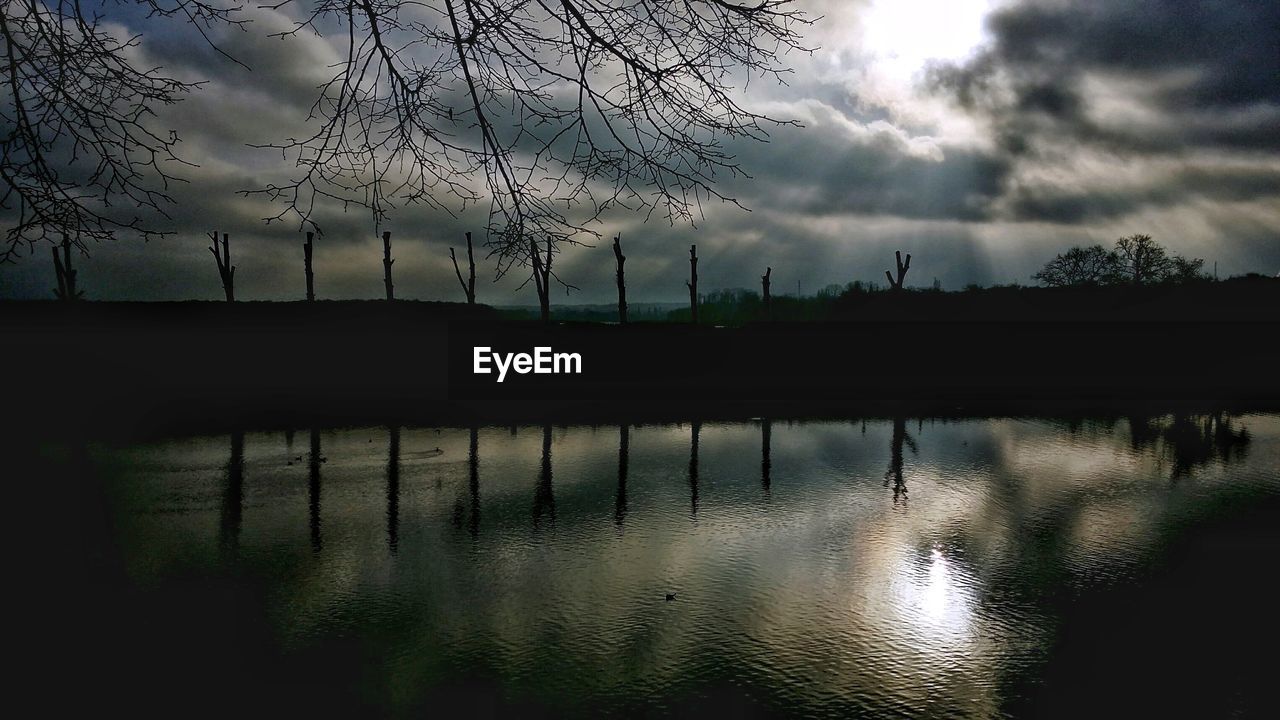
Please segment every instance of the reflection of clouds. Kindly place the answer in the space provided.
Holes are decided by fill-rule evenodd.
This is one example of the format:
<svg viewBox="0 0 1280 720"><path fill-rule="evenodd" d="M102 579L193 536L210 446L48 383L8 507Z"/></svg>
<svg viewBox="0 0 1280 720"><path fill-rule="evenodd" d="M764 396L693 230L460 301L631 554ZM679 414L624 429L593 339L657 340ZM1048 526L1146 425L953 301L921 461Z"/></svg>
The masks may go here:
<svg viewBox="0 0 1280 720"><path fill-rule="evenodd" d="M384 427L323 432L324 549L314 556L308 543L306 463L289 466L284 436L251 432L245 437L244 510L239 548L246 563L270 568L269 614L290 646L304 646L335 633L364 637L392 624L387 676L397 687L422 687L481 661L523 687L553 686L569 693L666 692L718 672L734 672L743 684L766 685L794 702L838 711L856 701L918 708L947 697L956 713L995 714L1000 702L996 673L1049 632L1035 605L1039 583L1122 572L1178 513L1234 480L1253 478L1275 485L1280 448L1280 417L1248 416L1238 419L1254 439L1228 476L1220 466L1197 467L1191 481L1172 490L1155 454L1132 448L1124 425L1087 425L1078 433L1049 422L1017 420L906 421L919 452L905 455L903 473L912 490L911 506L895 508L881 478L891 451L893 421L843 422L771 423L772 488L767 502L760 488L760 423L703 423L700 436L700 504L696 522L688 516L690 424L631 427L626 522L615 524L619 429L556 426L551 436L557 523L532 533L542 440L541 427L479 429L479 524L475 535L453 521L457 506L469 507L468 429L403 429L401 455L443 452L401 466L397 555L387 550L385 478L389 438ZM217 560L218 517L229 445L225 435L99 452L119 476L122 544L134 575L151 581Z"/></svg>

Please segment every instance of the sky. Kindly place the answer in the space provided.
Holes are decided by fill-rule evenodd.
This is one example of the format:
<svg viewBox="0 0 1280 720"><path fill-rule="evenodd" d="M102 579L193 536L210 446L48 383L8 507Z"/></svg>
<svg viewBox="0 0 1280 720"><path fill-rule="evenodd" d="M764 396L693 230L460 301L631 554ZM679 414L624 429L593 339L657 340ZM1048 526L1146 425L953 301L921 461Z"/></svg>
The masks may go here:
<svg viewBox="0 0 1280 720"><path fill-rule="evenodd" d="M1146 232L1174 252L1202 259L1221 276L1280 271L1280 4L1264 0L1214 3L1186 0L814 0L798 4L818 20L805 32L812 54L790 53L788 83L753 82L740 92L747 107L801 123L772 130L769 142L729 144L748 177L723 178L717 188L745 205L710 204L692 226L618 209L603 217L595 247L574 247L557 257L557 271L576 291L557 290L552 303L614 302L612 234L623 237L630 302L679 302L687 298L688 245L698 244L700 288L754 288L769 265L775 293L813 293L827 285L882 280L896 249L913 255L907 286L1023 283L1053 255L1074 245L1112 242L1123 235ZM290 300L305 293L298 224L263 224L280 210L268 200L236 193L290 177L295 168L275 151L249 147L304 132L309 108L340 52L341 36L266 37L293 25L302 6L276 9L246 8L250 31L217 30L213 40L250 69L223 59L182 24L120 15L121 31L142 31L139 60L205 85L156 117L154 125L179 132L186 183L176 188L169 237L148 242L126 236L93 246L78 262L80 285L91 300L221 299L221 287L206 235L214 229L231 234L238 300ZM393 232L397 298L462 300L448 252L468 230L483 235L484 207L452 215L422 206L397 207L382 228ZM370 215L359 210L325 206L315 253L316 295L329 299L382 298L381 243ZM46 246L0 268L0 298L49 298L56 282ZM479 262L477 300L495 305L536 304L534 288L513 275L494 284L492 262Z"/></svg>

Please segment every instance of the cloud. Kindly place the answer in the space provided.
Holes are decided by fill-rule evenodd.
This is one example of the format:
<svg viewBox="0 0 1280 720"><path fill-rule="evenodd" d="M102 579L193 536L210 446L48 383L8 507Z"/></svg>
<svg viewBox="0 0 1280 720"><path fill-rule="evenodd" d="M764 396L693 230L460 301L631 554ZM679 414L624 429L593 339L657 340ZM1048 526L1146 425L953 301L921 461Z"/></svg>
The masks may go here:
<svg viewBox="0 0 1280 720"><path fill-rule="evenodd" d="M950 92L962 106L989 114L1000 131L1002 146L1011 153L1032 151L1045 135L1066 135L1082 143L1106 145L1118 151L1156 153L1208 147L1280 150L1280 134L1275 131L1280 103L1280 50L1274 28L1280 27L1280 5L1266 2L1205 3L1197 0L1139 0L1135 2L1028 0L1004 7L990 16L988 24L994 42L969 62L934 65L929 75L933 87ZM1146 123L1116 122L1094 111L1099 85L1115 84L1145 105L1159 126L1154 136Z"/></svg>
<svg viewBox="0 0 1280 720"><path fill-rule="evenodd" d="M823 20L813 28L814 55L792 54L788 86L754 83L742 90L748 106L804 125L774 129L769 143L725 141L750 177L721 177L718 188L752 210L710 204L694 227L612 210L598 228L604 238L621 231L628 258L629 295L634 302L684 300L688 244L698 243L703 287L756 287L766 264L774 267L775 292L811 292L831 283L881 279L898 248L914 255L910 284L958 289L969 283L1025 282L1047 258L1073 244L1103 242L1134 232L1150 232L1177 252L1222 262L1221 274L1280 269L1280 57L1273 28L1280 26L1280 6L1273 2L1210 4L1176 0L1130 2L1031 0L1004 4L987 19L987 43L966 59L933 64L922 87L883 67L886 37L869 46L878 1L811 3ZM246 9L253 21L246 31L227 29L214 39L251 70L227 61L179 23L145 24L140 58L205 85L156 117L156 127L178 131L182 156L198 166L180 169L170 238L145 244L131 238L95 247L79 265L88 296L101 299L216 299L221 297L206 232L230 232L237 264L238 298L295 299L302 295L300 234L296 224L261 222L281 209L262 197L238 192L289 179L297 169L279 153L248 146L302 135L319 88L345 51L345 36L266 37L292 27L288 5L281 11ZM408 204L390 213L398 295L427 299L461 299L448 254L470 229L482 243L485 207L438 209ZM324 299L381 297L381 244L368 212L327 203L318 210L325 235L316 242L317 291ZM582 288L569 302L610 302L614 259L606 241L567 250L555 261L565 280ZM52 272L46 248L17 264L0 267L0 297L50 297ZM480 260L480 300L496 304L534 303L534 291L513 274L494 285L492 262Z"/></svg>

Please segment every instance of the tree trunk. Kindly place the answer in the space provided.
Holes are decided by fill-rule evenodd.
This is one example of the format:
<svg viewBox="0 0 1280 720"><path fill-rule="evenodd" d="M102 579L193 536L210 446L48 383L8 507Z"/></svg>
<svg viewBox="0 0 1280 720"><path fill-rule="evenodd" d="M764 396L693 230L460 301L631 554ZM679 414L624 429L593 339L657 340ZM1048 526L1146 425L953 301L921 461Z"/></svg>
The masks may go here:
<svg viewBox="0 0 1280 720"><path fill-rule="evenodd" d="M690 252L690 280L686 283L689 289L690 296L691 320L693 324L698 324L698 318L697 263L696 245L691 245Z"/></svg>
<svg viewBox="0 0 1280 720"><path fill-rule="evenodd" d="M530 243L534 277L536 289L539 297L541 321L545 324L550 324L549 293L549 284L551 276L552 251L551 240L547 238L545 260L541 257L535 240L531 239Z"/></svg>
<svg viewBox="0 0 1280 720"><path fill-rule="evenodd" d="M77 271L73 268L71 254L71 240L64 235L61 245L62 255L60 256L58 247L51 248L55 269L57 287L54 291L57 298L64 302L72 302L82 297L83 293L76 288L76 281Z"/></svg>
<svg viewBox="0 0 1280 720"><path fill-rule="evenodd" d="M392 265L395 263L391 256L391 233L388 231L384 231L382 237L384 248L384 256L383 260L384 270L384 282L386 293L386 299L389 301L394 301L394 289L392 277Z"/></svg>
<svg viewBox="0 0 1280 720"><path fill-rule="evenodd" d="M229 249L229 237L227 233L222 234L221 246L219 246L218 233L215 231L210 233L212 244L209 249L215 258L224 291L226 302L234 302L234 276L236 268L231 263L231 255Z"/></svg>
<svg viewBox="0 0 1280 720"><path fill-rule="evenodd" d="M767 267L765 274L761 276L762 282L762 298L765 319L769 319L771 315L771 297L770 293L771 281L771 267Z"/></svg>
<svg viewBox="0 0 1280 720"><path fill-rule="evenodd" d="M624 271L624 266L626 258L621 249L620 242L620 235L614 237L613 248L616 260L616 278L618 293L618 311L620 324L627 324L628 320Z"/></svg>
<svg viewBox="0 0 1280 720"><path fill-rule="evenodd" d="M904 280L910 265L911 255L907 254L905 263L903 262L901 251L895 251L895 260L897 275L896 280L889 270L885 271L891 290L902 290Z"/></svg>
<svg viewBox="0 0 1280 720"><path fill-rule="evenodd" d="M458 265L454 249L450 247L450 255L452 260L456 275L461 285L469 305L475 304L475 265L473 251L472 236L470 232L466 232L467 250L469 269L469 274L468 279L464 281Z"/></svg>
<svg viewBox="0 0 1280 720"><path fill-rule="evenodd" d="M303 246L304 252L305 275L306 285L306 298L309 302L315 300L314 289L314 279L312 262L313 258L313 232L306 232L306 241Z"/></svg>

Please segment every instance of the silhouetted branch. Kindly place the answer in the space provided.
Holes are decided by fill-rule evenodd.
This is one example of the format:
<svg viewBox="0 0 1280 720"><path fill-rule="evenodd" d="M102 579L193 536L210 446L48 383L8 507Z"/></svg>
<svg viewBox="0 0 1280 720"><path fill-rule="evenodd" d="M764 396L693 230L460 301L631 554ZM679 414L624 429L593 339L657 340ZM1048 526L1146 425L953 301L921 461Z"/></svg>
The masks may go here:
<svg viewBox="0 0 1280 720"><path fill-rule="evenodd" d="M0 94L0 209L14 211L15 219L0 250L0 262L12 260L19 250L45 240L68 240L84 253L89 242L110 239L119 231L133 231L147 238L169 234L156 226L172 200L169 186L178 180L167 168L182 161L174 154L179 137L153 128L149 121L158 107L172 104L198 84L163 75L158 69L135 66L139 36L120 37L97 13L75 0L4 0L0 20L0 37L4 44L4 66ZM195 0L131 0L150 16L184 17L207 39L206 30L217 24L240 25L239 6L221 6Z"/></svg>
<svg viewBox="0 0 1280 720"><path fill-rule="evenodd" d="M766 137L766 126L783 122L741 107L735 89L742 77L784 77L780 54L801 47L799 31L811 21L788 0L761 0L747 4L716 0L632 0L611 4L596 0L446 0L426 6L401 0L317 0L288 35L337 27L345 36L346 53L311 109L319 123L312 135L271 144L296 162L300 172L293 182L256 189L284 205L271 221L291 216L312 226L318 200L368 208L379 222L397 204L421 203L447 210L485 200L490 203L486 243L495 258L497 276L533 261L526 249L529 237L546 238L555 247L595 236L591 223L613 205L661 210L670 221L695 219L704 200L736 201L713 189L718 173L741 174L737 160L725 150L726 140Z"/></svg>

